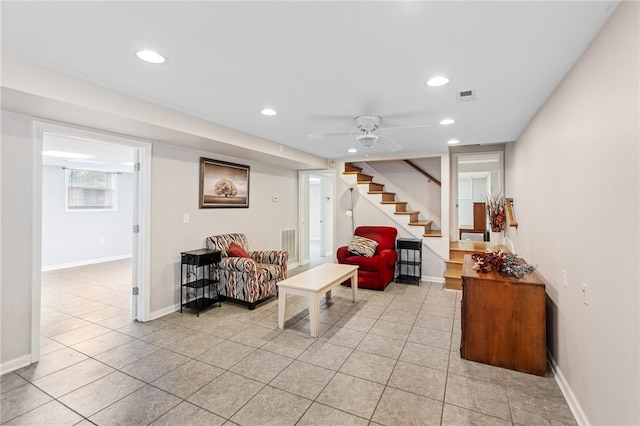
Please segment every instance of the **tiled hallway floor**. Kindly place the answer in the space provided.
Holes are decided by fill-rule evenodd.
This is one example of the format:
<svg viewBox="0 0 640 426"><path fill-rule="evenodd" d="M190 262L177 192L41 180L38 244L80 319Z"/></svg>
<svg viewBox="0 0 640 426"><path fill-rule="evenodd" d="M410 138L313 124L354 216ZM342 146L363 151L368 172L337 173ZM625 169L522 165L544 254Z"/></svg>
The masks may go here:
<svg viewBox="0 0 640 426"><path fill-rule="evenodd" d="M277 330L277 299L251 310L227 303L199 315L177 312L145 324L128 320L130 281L128 260L43 273L41 362L1 376L1 424L108 425L416 425L420 424L477 425L507 425L576 424L553 376L544 378L462 360L459 355L460 326L459 293L444 291L441 284L422 283L418 286L392 283L384 292L360 290L357 303L351 303L349 288L337 288L331 301L322 305L319 338L309 338L306 302L295 296L288 296L286 330Z"/></svg>

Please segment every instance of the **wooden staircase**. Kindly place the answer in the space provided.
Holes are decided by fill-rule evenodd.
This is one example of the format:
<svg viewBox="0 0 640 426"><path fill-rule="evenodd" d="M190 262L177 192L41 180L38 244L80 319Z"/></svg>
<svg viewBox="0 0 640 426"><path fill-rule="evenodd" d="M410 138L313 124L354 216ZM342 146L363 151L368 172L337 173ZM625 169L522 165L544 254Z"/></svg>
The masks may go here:
<svg viewBox="0 0 640 426"><path fill-rule="evenodd" d="M441 233L431 229L432 221L419 219L420 211L407 211L407 202L399 201L396 200L396 194L392 192L388 192L384 190L384 185L379 183L373 182L373 177L364 173L361 168L350 163L345 163L345 167L344 174L356 175L358 184L368 184L368 194L377 194L381 195L381 204L391 204L395 205L394 215L404 215L408 216L408 226L418 226L423 227L423 237L441 237Z"/></svg>
<svg viewBox="0 0 640 426"><path fill-rule="evenodd" d="M450 243L450 250L449 259L445 260L446 268L444 275L445 281L445 288L452 290L462 290L462 280L461 278L464 256L468 254L479 253L485 252L489 247L489 242L477 241L459 241Z"/></svg>

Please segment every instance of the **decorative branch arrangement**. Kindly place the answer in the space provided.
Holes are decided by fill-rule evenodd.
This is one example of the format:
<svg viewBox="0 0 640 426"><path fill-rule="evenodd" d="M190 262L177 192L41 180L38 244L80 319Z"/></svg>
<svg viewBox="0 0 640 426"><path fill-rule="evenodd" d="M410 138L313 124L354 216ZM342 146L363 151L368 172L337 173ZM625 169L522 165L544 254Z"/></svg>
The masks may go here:
<svg viewBox="0 0 640 426"><path fill-rule="evenodd" d="M489 224L492 232L499 232L504 231L506 222L505 207L505 201L503 197L499 193L494 195L488 195L484 200L486 204L487 211L487 215L489 220Z"/></svg>

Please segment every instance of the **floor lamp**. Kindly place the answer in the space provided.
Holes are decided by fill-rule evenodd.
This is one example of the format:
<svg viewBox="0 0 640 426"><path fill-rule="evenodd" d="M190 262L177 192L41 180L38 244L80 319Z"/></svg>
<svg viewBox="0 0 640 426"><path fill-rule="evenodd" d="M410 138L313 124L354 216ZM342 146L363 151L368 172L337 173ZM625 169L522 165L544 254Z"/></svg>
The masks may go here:
<svg viewBox="0 0 640 426"><path fill-rule="evenodd" d="M352 234L356 234L355 233L354 210L353 212L354 204L353 195L354 187L349 187L350 193L350 206L345 213L345 215L350 217L351 218L352 226Z"/></svg>

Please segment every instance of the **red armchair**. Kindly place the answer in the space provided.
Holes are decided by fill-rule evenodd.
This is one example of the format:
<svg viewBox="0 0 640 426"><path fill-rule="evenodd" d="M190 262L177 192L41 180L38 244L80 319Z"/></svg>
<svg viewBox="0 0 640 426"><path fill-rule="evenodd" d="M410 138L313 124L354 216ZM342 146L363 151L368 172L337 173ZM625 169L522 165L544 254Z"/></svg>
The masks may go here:
<svg viewBox="0 0 640 426"><path fill-rule="evenodd" d="M393 280L397 256L395 249L395 242L397 234L396 228L384 226L361 226L355 229L354 235L364 237L378 242L378 246L375 253L372 257L367 257L354 254L349 251L348 246L339 247L337 251L337 259L339 264L347 264L359 266L358 273L358 287L371 289L384 290L387 285ZM351 285L350 280L346 280L343 285Z"/></svg>

